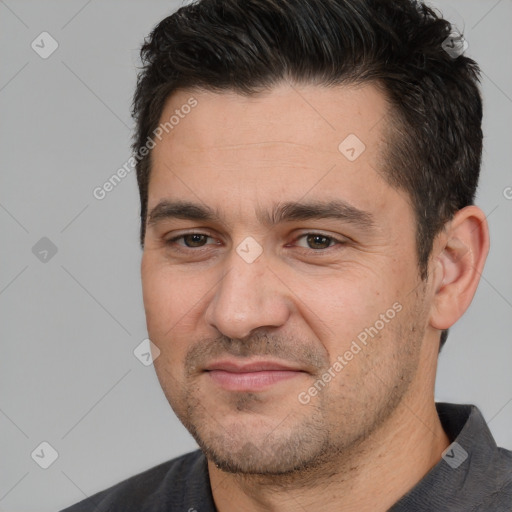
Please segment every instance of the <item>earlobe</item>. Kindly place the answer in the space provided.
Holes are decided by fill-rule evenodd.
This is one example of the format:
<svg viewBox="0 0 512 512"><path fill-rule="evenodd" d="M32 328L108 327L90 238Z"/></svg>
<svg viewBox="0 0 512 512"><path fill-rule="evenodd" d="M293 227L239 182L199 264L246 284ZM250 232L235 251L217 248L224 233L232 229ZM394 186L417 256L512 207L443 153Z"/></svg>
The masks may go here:
<svg viewBox="0 0 512 512"><path fill-rule="evenodd" d="M489 233L485 215L479 207L469 206L458 211L439 237L437 250L438 254L434 263L433 286L434 294L430 322L431 327L442 330L448 329L460 318L470 305L476 291L489 249Z"/></svg>

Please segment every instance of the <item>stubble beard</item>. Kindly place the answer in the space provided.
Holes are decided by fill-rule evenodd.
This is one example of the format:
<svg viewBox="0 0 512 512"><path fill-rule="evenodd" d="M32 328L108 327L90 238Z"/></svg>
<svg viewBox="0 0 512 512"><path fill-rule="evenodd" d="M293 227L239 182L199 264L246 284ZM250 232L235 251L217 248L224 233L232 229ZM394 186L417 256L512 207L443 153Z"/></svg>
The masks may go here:
<svg viewBox="0 0 512 512"><path fill-rule="evenodd" d="M394 384L385 395L352 397L332 397L325 391L316 397L316 401L306 406L299 403L295 395L289 398L295 402L274 421L252 431L244 421L244 415L250 414L251 406L258 403L258 397L250 394L241 394L232 400L232 411L240 411L240 422L225 425L214 417L215 410L209 410L197 387L189 386L181 401L186 407L176 407L175 411L181 421L194 438L208 459L224 472L253 477L270 485L302 485L306 481L311 486L315 480L319 482L339 471L341 467L354 467L364 451L364 443L396 410L408 388L414 373L410 367L397 376Z"/></svg>
<svg viewBox="0 0 512 512"><path fill-rule="evenodd" d="M257 393L235 393L230 398L230 412L239 414L240 420L222 425L222 418L216 419L215 405L209 402L194 379L189 378L178 394L175 389L165 395L180 420L194 438L208 459L222 471L256 479L271 485L310 485L336 473L343 467L353 469L365 452L365 441L383 425L398 408L417 372L419 348L425 332L421 325L421 311L408 312L408 321L393 327L391 335L375 337L371 343L389 343L392 338L399 340L386 366L379 365L378 356L365 358L358 372L358 383L347 381L335 397L326 388L308 405L299 404L296 395L290 396L289 408L272 421L255 422L253 410L263 401ZM259 427L251 430L245 420L250 413L249 426ZM393 359L397 367L388 363Z"/></svg>

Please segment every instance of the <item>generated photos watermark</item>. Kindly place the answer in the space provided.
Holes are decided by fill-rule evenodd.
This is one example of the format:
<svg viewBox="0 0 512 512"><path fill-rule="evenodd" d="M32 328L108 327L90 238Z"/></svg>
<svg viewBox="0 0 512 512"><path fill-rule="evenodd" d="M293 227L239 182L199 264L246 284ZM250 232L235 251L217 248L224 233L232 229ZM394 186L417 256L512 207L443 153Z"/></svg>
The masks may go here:
<svg viewBox="0 0 512 512"><path fill-rule="evenodd" d="M152 137L148 136L146 143L140 148L136 154L131 156L127 161L100 186L93 188L93 197L98 200L103 200L123 180L132 172L138 162L145 158L156 145L155 139L161 141L164 133L169 133L190 113L192 109L198 105L197 99L191 96L180 108L175 110L174 114L170 116L169 120L161 124L152 132Z"/></svg>
<svg viewBox="0 0 512 512"><path fill-rule="evenodd" d="M357 340L352 340L350 347L345 351L343 355L338 355L334 363L323 373L321 377L314 382L307 390L299 393L298 399L301 404L306 405L321 391L348 365L350 361L366 347L369 341L379 334L396 316L403 308L401 302L396 302L384 313L379 315L379 319L375 321L373 325L362 330L357 336Z"/></svg>

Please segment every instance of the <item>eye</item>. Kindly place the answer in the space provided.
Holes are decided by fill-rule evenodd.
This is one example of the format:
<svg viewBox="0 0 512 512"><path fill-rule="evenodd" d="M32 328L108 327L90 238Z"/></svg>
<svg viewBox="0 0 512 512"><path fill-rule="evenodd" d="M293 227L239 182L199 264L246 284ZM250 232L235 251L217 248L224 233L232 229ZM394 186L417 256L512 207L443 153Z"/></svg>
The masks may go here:
<svg viewBox="0 0 512 512"><path fill-rule="evenodd" d="M213 238L206 234L202 233L187 233L175 237L168 240L165 244L172 245L176 244L188 248L198 248L202 247L207 244L208 239L214 240ZM183 241L183 243L179 243L178 241Z"/></svg>
<svg viewBox="0 0 512 512"><path fill-rule="evenodd" d="M342 241L330 236L325 235L321 233L307 233L298 237L296 240L298 246L315 250L320 250L329 248L336 244L343 244ZM304 240L306 243L299 243L300 240Z"/></svg>

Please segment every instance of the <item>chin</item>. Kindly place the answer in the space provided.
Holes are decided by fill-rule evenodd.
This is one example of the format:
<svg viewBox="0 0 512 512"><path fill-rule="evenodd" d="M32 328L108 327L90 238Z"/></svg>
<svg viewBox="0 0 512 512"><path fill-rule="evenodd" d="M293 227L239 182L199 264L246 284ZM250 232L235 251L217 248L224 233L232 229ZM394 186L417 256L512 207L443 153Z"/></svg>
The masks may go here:
<svg viewBox="0 0 512 512"><path fill-rule="evenodd" d="M289 475L302 470L315 467L324 460L329 452L329 439L325 428L319 431L317 425L310 421L303 419L297 425L290 421L270 425L262 420L252 421L248 418L246 422L237 421L228 425L215 422L216 431L195 426L206 424L196 422L194 426L186 425L188 429L208 459L224 472L251 475Z"/></svg>

